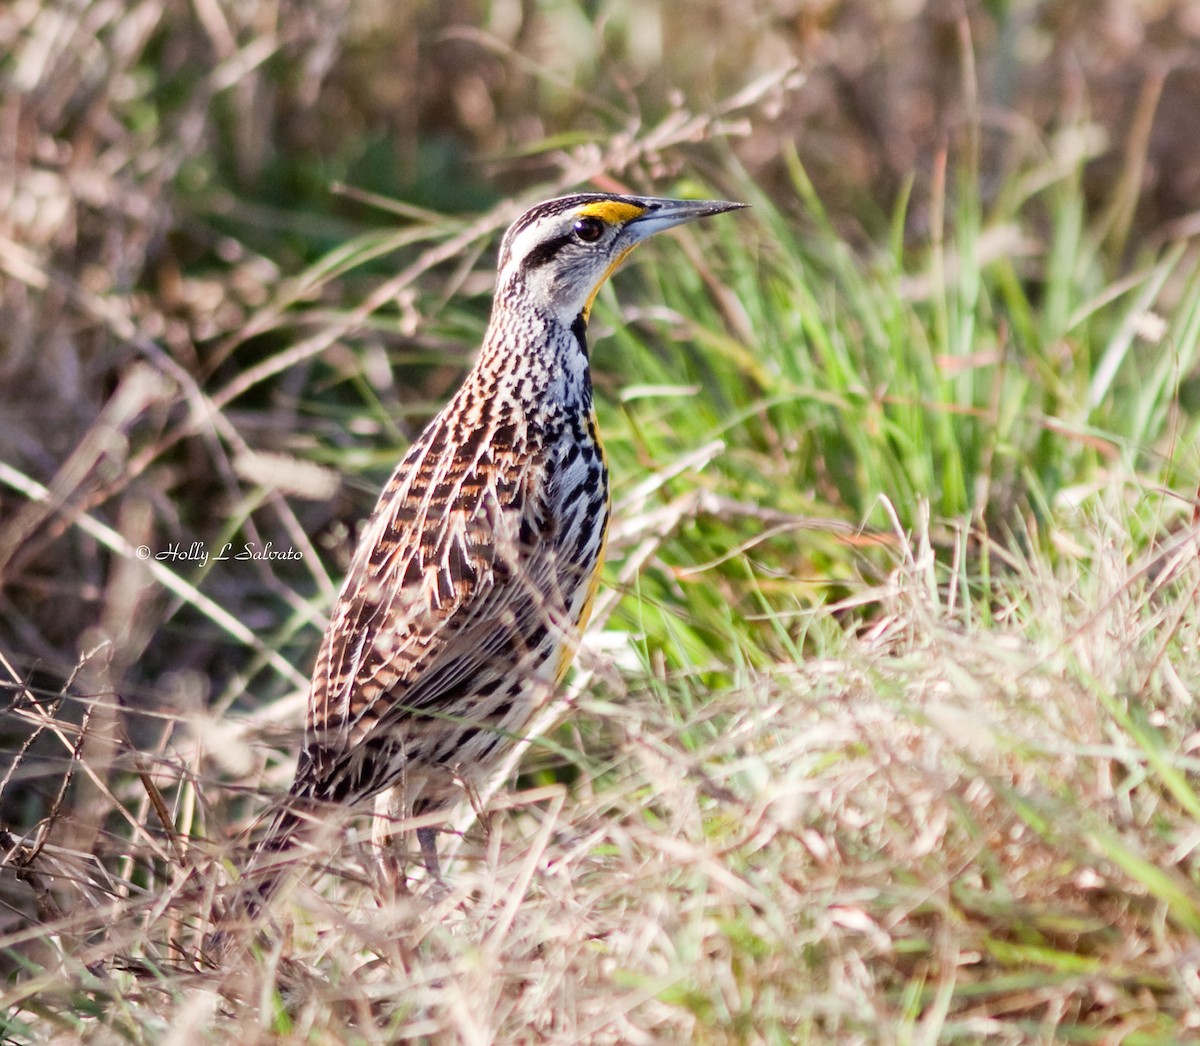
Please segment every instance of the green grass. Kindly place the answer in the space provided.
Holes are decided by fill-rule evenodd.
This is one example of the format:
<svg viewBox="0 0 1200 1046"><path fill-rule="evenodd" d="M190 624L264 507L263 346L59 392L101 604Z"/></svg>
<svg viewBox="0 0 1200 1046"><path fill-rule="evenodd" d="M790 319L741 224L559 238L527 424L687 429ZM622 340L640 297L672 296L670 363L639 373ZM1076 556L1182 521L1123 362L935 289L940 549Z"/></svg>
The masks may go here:
<svg viewBox="0 0 1200 1046"><path fill-rule="evenodd" d="M56 461L78 452L73 471L0 462L10 522L0 527L0 566L7 568L5 671L12 680L4 724L13 776L0 775L5 815L0 1033L7 1041L223 1042L1183 1043L1200 1036L1200 886L1195 698L1200 689L1195 371L1200 345L1200 283L1195 238L1132 238L1086 195L1087 134L1068 123L1057 134L1014 144L1012 166L982 179L977 126L885 209L853 229L827 209L799 150L781 150L782 181L766 189L718 138L673 176L642 180L643 164L694 146L688 133L651 149L644 131L620 175L646 191L732 197L755 205L644 246L596 304L591 353L617 508L603 594L559 717L493 797L484 823L464 809L442 899L380 890L362 836L324 850L273 911L270 932L214 969L197 961L214 905L235 880L253 820L289 781L307 671L358 523L406 443L459 379L486 322L491 246L517 203L469 219L401 205L394 214L359 203L328 224L199 192L191 220L228 238L204 265L183 266L172 312L149 286L125 295L133 334L77 284L59 283L66 301L115 339L117 396L96 378L96 411ZM133 549L194 541L299 547L297 561L142 564ZM7 249L5 271L32 293L37 281ZM99 460L85 456L99 432L120 436ZM72 579L66 599L44 579Z"/></svg>
<svg viewBox="0 0 1200 1046"><path fill-rule="evenodd" d="M201 833L186 859L169 859L161 831L108 846L140 855L111 886L75 885L95 902L124 880L114 915L63 914L63 935L10 982L6 1032L15 1042L102 1026L133 1041L152 1041L167 1025L220 1039L256 1027L289 1041L541 1035L559 1042L642 1034L673 1041L1100 1042L1120 1025L1126 1042L1186 1041L1197 1028L1191 983L1200 901L1193 849L1199 798L1189 740L1198 677L1195 538L1188 522L1197 473L1169 374L1187 374L1195 353L1196 280L1177 277L1188 249L1170 245L1106 290L1082 230L1072 229L1070 176L994 219L978 212L949 219L943 240L856 258L822 218L796 164L797 198L774 204L736 180L733 195L754 196L755 210L650 249L605 297L597 310L595 354L618 510L607 627L583 659L591 681L578 689L569 719L525 762L531 780L574 782L561 808L523 799L492 821L493 848L473 829L451 869L452 896L440 903L404 898L380 910L364 887L314 876L278 915L291 930L233 970L187 974L207 899L194 886L224 881L209 859L231 800L213 780L175 779L193 761L186 718L157 764L182 838ZM968 253L998 221L1049 236L1016 265ZM1169 333L1155 342L1127 340L1133 311L1161 314ZM317 633L307 611L268 642L310 644ZM347 445L333 465L377 476L376 460ZM332 392L324 366L312 373L313 415ZM1088 400L1113 355L1122 357L1102 398ZM122 953L137 957L136 973L112 973ZM339 376L361 392L365 370Z"/></svg>

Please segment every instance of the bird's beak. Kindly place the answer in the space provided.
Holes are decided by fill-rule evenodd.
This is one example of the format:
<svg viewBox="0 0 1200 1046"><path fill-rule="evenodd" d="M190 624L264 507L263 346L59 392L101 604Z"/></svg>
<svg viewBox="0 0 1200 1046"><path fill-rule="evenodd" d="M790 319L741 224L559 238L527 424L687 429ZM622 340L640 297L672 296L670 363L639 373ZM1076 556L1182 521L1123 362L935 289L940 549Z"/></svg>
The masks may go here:
<svg viewBox="0 0 1200 1046"><path fill-rule="evenodd" d="M743 203L724 201L686 201L658 198L639 198L638 203L645 207L644 213L627 222L625 231L631 243L636 243L664 230L701 218L749 206Z"/></svg>
<svg viewBox="0 0 1200 1046"><path fill-rule="evenodd" d="M582 310L583 321L587 323L596 295L603 284L640 242L657 233L697 219L748 206L742 203L722 201L685 201L663 198L633 197L617 202L599 204L604 208L621 209L619 215L606 216L607 220L623 220L624 224L616 246L616 252L610 264L595 285Z"/></svg>

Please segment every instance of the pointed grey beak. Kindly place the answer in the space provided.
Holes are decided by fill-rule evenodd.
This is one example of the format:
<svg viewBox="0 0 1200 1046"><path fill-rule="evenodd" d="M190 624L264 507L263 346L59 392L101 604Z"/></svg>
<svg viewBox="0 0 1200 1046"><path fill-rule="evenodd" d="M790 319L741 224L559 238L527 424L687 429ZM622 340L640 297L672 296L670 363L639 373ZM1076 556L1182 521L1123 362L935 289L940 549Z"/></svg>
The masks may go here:
<svg viewBox="0 0 1200 1046"><path fill-rule="evenodd" d="M662 198L640 197L635 201L646 208L645 213L631 220L626 227L626 235L635 243L664 230L698 219L750 206L739 202L721 201L686 201Z"/></svg>

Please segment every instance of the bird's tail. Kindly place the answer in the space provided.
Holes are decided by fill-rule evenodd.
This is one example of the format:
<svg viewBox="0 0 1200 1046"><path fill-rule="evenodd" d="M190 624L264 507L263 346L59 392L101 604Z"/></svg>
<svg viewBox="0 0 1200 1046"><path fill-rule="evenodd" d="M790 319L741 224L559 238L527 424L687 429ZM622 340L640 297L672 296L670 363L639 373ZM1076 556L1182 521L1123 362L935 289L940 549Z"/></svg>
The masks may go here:
<svg viewBox="0 0 1200 1046"><path fill-rule="evenodd" d="M295 864L288 853L297 847L298 834L306 820L302 812L298 811L293 797L289 797L289 801L274 812L268 829L256 846L243 874L242 881L248 892L257 897L260 906L270 900L282 885L287 873Z"/></svg>
<svg viewBox="0 0 1200 1046"><path fill-rule="evenodd" d="M220 962L238 942L248 942L257 931L263 910L286 882L290 872L297 864L295 851L306 820L302 811L297 809L294 797L289 796L287 801L270 815L269 827L254 849L222 912L218 917L207 950Z"/></svg>

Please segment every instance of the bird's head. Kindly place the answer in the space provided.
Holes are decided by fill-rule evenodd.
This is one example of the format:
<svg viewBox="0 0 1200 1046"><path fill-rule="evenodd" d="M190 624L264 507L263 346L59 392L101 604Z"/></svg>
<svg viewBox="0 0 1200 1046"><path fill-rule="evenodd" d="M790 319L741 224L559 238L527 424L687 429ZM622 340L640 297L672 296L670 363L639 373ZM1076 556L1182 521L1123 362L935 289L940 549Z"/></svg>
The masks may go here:
<svg viewBox="0 0 1200 1046"><path fill-rule="evenodd" d="M501 247L498 266L497 301L513 295L546 316L568 326L581 319L586 323L594 300L604 282L639 242L654 234L687 222L746 206L739 203L720 201L692 201L584 192L539 203L517 219L506 234Z"/></svg>

